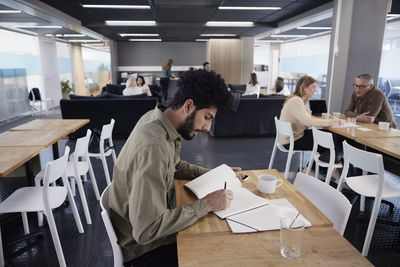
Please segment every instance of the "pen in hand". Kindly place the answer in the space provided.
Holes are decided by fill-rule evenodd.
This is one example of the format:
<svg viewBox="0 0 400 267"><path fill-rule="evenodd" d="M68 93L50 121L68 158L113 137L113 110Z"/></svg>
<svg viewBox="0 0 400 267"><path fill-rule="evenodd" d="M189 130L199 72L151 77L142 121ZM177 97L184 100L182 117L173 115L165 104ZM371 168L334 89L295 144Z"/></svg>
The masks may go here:
<svg viewBox="0 0 400 267"><path fill-rule="evenodd" d="M225 181L224 185L224 189L226 189L227 182Z"/></svg>

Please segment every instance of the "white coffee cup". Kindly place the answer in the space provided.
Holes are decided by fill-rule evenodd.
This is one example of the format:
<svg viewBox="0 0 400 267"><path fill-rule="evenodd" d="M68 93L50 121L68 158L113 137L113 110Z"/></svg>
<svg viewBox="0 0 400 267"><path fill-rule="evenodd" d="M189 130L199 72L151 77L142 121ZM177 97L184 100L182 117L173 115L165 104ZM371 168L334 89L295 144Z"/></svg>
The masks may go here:
<svg viewBox="0 0 400 267"><path fill-rule="evenodd" d="M328 113L322 113L322 118L325 119L329 119L330 118L330 114Z"/></svg>
<svg viewBox="0 0 400 267"><path fill-rule="evenodd" d="M259 191L265 194L272 194L275 192L276 188L280 187L283 183L282 179L276 179L278 178L272 175L264 174L259 176L258 177L258 187Z"/></svg>
<svg viewBox="0 0 400 267"><path fill-rule="evenodd" d="M388 122L379 122L379 130L387 131L389 129L390 123Z"/></svg>
<svg viewBox="0 0 400 267"><path fill-rule="evenodd" d="M333 112L333 116L337 118L340 118L341 114L340 112Z"/></svg>

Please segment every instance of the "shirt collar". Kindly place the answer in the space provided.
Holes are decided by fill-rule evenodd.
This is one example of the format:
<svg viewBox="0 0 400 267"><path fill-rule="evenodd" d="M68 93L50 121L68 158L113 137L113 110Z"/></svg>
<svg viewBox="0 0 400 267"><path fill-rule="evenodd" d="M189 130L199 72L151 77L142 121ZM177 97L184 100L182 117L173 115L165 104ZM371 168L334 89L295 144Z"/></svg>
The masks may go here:
<svg viewBox="0 0 400 267"><path fill-rule="evenodd" d="M165 114L164 112L166 109L167 108L160 104L158 104L155 109L156 116L166 130L167 131L168 139L172 140L181 139L181 137L180 135L174 127L171 122Z"/></svg>

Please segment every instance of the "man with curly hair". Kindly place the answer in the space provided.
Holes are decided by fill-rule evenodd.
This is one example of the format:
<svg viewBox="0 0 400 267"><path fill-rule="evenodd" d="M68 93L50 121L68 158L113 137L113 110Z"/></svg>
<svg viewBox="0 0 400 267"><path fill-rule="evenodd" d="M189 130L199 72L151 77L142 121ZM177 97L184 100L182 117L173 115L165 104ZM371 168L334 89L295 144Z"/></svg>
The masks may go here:
<svg viewBox="0 0 400 267"><path fill-rule="evenodd" d="M193 139L197 133L210 130L212 120L216 115L217 111L227 111L230 107L232 100L232 96L220 75L203 70L189 70L181 77L178 84L180 88L168 108L159 105L153 110L143 115L133 130L123 148L114 167L113 178L110 190L110 216L123 254L124 266L177 266L176 234L212 211L222 210L228 207L232 198L232 191L221 189L180 208L176 208L174 179L193 179L209 170L180 160L181 138L188 140ZM235 172L241 169L235 168Z"/></svg>

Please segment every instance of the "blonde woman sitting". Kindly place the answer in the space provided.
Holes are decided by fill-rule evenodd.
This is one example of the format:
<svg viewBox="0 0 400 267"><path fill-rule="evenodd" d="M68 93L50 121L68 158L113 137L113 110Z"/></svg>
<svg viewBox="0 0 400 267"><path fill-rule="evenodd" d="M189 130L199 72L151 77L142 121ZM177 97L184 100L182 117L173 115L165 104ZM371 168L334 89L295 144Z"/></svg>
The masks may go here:
<svg viewBox="0 0 400 267"><path fill-rule="evenodd" d="M134 78L129 78L127 82L126 87L123 91L123 95L137 95L146 93L148 97L149 96L152 96L151 92L149 88L145 83L144 77L140 75L138 75L135 82Z"/></svg>

